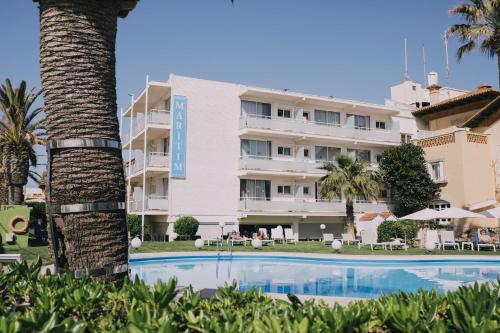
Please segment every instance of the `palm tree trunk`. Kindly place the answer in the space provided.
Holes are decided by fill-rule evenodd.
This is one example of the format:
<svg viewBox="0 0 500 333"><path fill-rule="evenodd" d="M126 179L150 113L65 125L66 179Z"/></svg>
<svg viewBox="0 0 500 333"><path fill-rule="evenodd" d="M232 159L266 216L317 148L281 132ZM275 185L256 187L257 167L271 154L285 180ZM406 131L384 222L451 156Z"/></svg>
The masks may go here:
<svg viewBox="0 0 500 333"><path fill-rule="evenodd" d="M41 73L46 117L46 127L49 140L83 138L120 140L116 101L115 52L115 42L119 9L118 1L84 0L40 0L40 27L41 31L40 52ZM125 202L125 186L121 150L104 148L73 148L52 151L51 169L52 173L49 182L51 204L62 205L82 203ZM127 230L124 210L62 214L56 217L56 237L59 241L59 263L73 270L90 269L115 266L127 263L128 255ZM112 281L121 281L127 272L101 278Z"/></svg>
<svg viewBox="0 0 500 333"><path fill-rule="evenodd" d="M346 228L347 233L351 234L351 235L355 236L354 225L354 215L353 202L351 201L347 201L346 204Z"/></svg>
<svg viewBox="0 0 500 333"><path fill-rule="evenodd" d="M19 146L11 144L6 144L3 148L2 154L5 179L5 183L8 189L8 203L14 205L18 205L22 204L24 200L23 189L24 185L26 185L28 180L29 166L29 148L23 146Z"/></svg>

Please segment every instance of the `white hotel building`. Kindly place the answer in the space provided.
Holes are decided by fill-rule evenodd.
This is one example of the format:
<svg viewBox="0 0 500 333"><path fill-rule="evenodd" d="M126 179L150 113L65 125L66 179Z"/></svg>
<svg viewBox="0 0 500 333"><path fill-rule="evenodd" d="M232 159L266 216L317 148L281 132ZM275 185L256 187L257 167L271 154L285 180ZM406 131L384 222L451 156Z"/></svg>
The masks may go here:
<svg viewBox="0 0 500 333"><path fill-rule="evenodd" d="M317 168L325 161L334 161L339 154L348 154L369 162L375 167L382 152L389 147L399 145L403 133L413 134L416 130L413 118L400 113L397 107L334 98L170 75L167 82L149 81L144 89L123 113L122 117L129 117L128 132L122 139L125 158L129 160L125 165L128 184L128 210L143 217L152 237L159 240L171 232L173 224L178 217L186 215L194 216L200 223L199 234L206 237L220 234L218 222L225 221L227 232L234 228L248 234L260 227L277 226L292 227L301 239L321 237L320 223L327 226L326 232L340 234L345 220L345 204L341 198L333 202L322 200L318 195L317 181L325 172ZM354 204L355 213L385 211L391 208L386 194L384 190L378 201L368 202L361 199Z"/></svg>

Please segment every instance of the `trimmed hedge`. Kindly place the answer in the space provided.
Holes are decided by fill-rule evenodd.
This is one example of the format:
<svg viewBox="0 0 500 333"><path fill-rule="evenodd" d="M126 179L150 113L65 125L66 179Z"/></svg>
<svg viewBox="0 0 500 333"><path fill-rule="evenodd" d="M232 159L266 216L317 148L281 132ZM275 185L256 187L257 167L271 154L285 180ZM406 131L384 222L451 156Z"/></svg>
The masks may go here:
<svg viewBox="0 0 500 333"><path fill-rule="evenodd" d="M388 242L396 238L406 239L408 241L413 241L417 236L418 231L420 228L420 223L412 220L399 220L393 221L385 220L377 227L378 241L381 242Z"/></svg>
<svg viewBox="0 0 500 333"><path fill-rule="evenodd" d="M198 220L191 216L183 216L179 218L175 221L174 228L174 232L178 234L179 235L179 239L194 239L198 230L199 224Z"/></svg>
<svg viewBox="0 0 500 333"><path fill-rule="evenodd" d="M150 286L141 281L126 281L121 288L94 280L88 276L76 280L68 274L39 276L41 261L29 265L25 263L11 265L9 273L0 273L0 332L10 333L39 331L44 332L226 332L290 332L294 333L311 332L497 332L500 324L500 290L499 283L460 287L457 291L441 294L434 291L420 291L415 294L401 293L372 300L354 302L344 307L337 305L331 307L322 302L316 303L309 301L302 303L293 295L289 296L290 302L271 299L260 291L241 292L233 285L220 288L213 298L205 299L189 288L179 295L175 280Z"/></svg>

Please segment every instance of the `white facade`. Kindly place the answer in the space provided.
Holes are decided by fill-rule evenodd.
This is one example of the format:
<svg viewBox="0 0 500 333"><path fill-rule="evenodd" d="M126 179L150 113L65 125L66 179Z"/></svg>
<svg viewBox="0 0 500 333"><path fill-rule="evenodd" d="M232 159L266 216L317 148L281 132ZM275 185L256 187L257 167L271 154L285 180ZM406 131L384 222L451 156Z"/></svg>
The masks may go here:
<svg viewBox="0 0 500 333"><path fill-rule="evenodd" d="M321 237L320 224L327 224L326 232L341 234L345 217L345 204L340 197L338 202L326 202L316 195L316 182L324 173L318 168L324 160L333 160L339 154L352 154L368 161L376 168L378 158L386 148L400 144L401 136L400 126L411 127L412 118L396 107L226 83L172 75L167 82L148 82L147 86L122 115L130 118L129 134L124 135L123 144L126 159L130 158L126 166L127 179L129 183L129 212L144 216L145 223L151 225L151 232L157 239L170 232L173 223L179 216L192 215L200 221L199 234L205 237L221 234L217 223L226 222L226 233L235 227L245 234L256 230L256 226L282 225L292 227L301 239ZM173 178L171 174L171 153L175 138L171 138L172 111L171 103L175 95L187 98L187 115L185 153L185 178ZM391 210L386 197L376 201L355 203L355 212Z"/></svg>

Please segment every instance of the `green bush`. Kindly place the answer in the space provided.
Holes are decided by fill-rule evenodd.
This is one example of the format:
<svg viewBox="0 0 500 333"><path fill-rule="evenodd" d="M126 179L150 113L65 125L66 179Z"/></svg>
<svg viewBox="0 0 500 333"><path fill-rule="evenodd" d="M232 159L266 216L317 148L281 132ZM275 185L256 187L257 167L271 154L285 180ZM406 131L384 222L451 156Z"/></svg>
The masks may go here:
<svg viewBox="0 0 500 333"><path fill-rule="evenodd" d="M42 219L43 225L44 226L46 226L47 220L46 210L46 206L45 202L26 202L25 204L29 207L31 208L30 213L30 219L31 221L35 221L39 219L39 218Z"/></svg>
<svg viewBox="0 0 500 333"><path fill-rule="evenodd" d="M418 222L411 220L401 220L393 221L385 220L379 225L377 229L378 239L379 242L386 242L390 241L395 238L405 239L408 241L413 241L417 236L418 230L420 229L420 225Z"/></svg>
<svg viewBox="0 0 500 333"><path fill-rule="evenodd" d="M188 288L180 294L175 280L150 286L141 281L126 281L121 288L95 280L86 275L76 281L70 274L40 276L41 261L30 265L24 263L12 265L9 273L0 272L0 332L8 333L21 332L245 332L479 332L497 332L500 324L500 283L465 286L447 294L421 290L414 294L401 292L371 300L352 302L345 307L338 305L330 306L323 302L306 301L302 303L294 296L289 296L290 302L272 299L260 291L239 292L235 284L218 289L214 297L203 300L200 294Z"/></svg>
<svg viewBox="0 0 500 333"><path fill-rule="evenodd" d="M139 216L134 214L128 214L127 217L127 226L131 237L140 236L141 234L141 220Z"/></svg>
<svg viewBox="0 0 500 333"><path fill-rule="evenodd" d="M179 235L179 239L194 239L197 232L198 231L199 223L194 217L188 216L183 216L179 218L175 221L174 228L174 232L178 234Z"/></svg>

